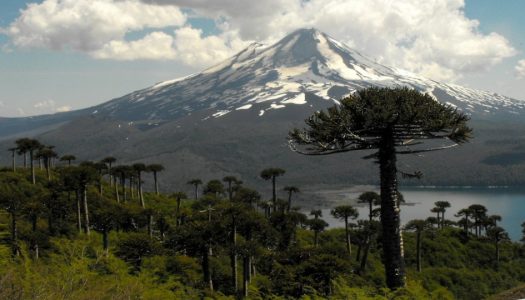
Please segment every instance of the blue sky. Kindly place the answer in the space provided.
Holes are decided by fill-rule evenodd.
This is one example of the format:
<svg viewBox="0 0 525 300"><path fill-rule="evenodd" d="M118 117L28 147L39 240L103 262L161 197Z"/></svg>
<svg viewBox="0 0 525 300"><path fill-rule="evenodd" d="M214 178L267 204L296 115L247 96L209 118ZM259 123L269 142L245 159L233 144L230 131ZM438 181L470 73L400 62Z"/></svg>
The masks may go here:
<svg viewBox="0 0 525 300"><path fill-rule="evenodd" d="M492 91L525 100L525 33L525 19L520 15L525 9L525 0L492 1L488 0L429 0L424 3L418 0L309 0L262 0L258 1L206 0L44 0L37 1L1 0L0 12L0 116L25 116L88 107L148 86L158 82L194 73L223 60L254 41L272 42L294 29L301 27L316 27L368 55L388 65L404 68L434 79ZM374 14L368 13L373 6Z"/></svg>

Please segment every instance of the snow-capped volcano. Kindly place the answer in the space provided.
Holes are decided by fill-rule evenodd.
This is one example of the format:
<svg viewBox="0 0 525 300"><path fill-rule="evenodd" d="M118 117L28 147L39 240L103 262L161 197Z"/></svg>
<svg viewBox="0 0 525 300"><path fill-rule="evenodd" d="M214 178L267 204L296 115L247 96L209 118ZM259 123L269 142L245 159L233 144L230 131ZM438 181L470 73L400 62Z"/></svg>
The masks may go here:
<svg viewBox="0 0 525 300"><path fill-rule="evenodd" d="M489 115L503 112L517 114L525 108L525 102L488 92L475 90L452 84L445 84L419 76L410 72L381 65L323 33L314 29L300 29L290 34L271 46L255 43L231 58L200 73L174 80L162 82L151 87L135 92L93 108L92 113L104 113L117 118L129 120L169 120L190 114L196 111L207 110L207 117L220 117L235 111L254 109L260 117L270 111L293 105L307 105L311 98L326 100L328 104L336 103L344 96L358 89L373 86L389 87L400 86L408 86L433 95L439 100L450 104L472 114Z"/></svg>

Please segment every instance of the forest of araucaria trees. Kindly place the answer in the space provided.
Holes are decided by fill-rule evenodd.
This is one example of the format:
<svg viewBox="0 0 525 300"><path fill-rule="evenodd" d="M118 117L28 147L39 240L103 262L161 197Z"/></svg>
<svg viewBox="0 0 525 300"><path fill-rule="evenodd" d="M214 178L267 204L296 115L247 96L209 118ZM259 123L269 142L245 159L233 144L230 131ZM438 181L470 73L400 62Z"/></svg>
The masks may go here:
<svg viewBox="0 0 525 300"><path fill-rule="evenodd" d="M410 221L401 226L399 214L403 198L397 189L396 154L414 153L439 149L417 148L417 139L446 139L459 144L467 140L470 134L465 116L445 106L428 102L426 96L406 90L369 89L343 100L341 106L317 113L306 121L307 129L290 132L290 144L293 150L303 154L318 155L358 150L378 150L368 156L379 163L380 193L366 191L351 203L334 207L329 213L340 221L341 227L329 228L322 211L301 209L296 194L301 192L297 186L283 186L278 182L287 172L279 168L261 169L259 191L244 185L241 178L230 176L205 182L198 178L188 178L183 191L160 192L158 180L164 169L160 164L121 164L117 158L107 157L97 162L78 161L74 155L57 153L54 147L29 138L19 139L9 150L12 163L0 170L0 299L128 299L132 298L155 299L324 299L482 299L525 281L525 246L510 240L505 230L498 226L502 216L491 215L484 206L475 204L457 211L450 211L451 198L436 202L427 219ZM357 209L350 204L366 207L366 214L360 216ZM265 199L260 193L272 195Z"/></svg>

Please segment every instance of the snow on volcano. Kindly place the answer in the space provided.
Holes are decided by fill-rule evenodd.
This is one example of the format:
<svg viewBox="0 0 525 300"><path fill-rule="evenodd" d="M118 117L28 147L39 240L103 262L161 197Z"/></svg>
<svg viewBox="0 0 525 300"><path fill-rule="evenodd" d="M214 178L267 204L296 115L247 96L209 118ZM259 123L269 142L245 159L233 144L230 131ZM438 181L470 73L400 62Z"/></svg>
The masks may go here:
<svg viewBox="0 0 525 300"><path fill-rule="evenodd" d="M489 115L503 112L513 114L521 114L525 106L525 102L489 92L476 90L453 84L446 84L422 77L407 71L382 65L315 29L300 29L290 34L271 46L255 43L229 59L200 73L178 79L162 82L150 87L107 102L92 109L117 117L133 120L172 119L190 114L195 111L210 110L209 117L218 118L235 111L255 109L260 111L259 116L263 117L267 111L286 108L291 105L308 105L308 95L334 103L343 97L359 89L373 86L382 87L394 87L407 86L430 94L440 101L454 106L471 114Z"/></svg>

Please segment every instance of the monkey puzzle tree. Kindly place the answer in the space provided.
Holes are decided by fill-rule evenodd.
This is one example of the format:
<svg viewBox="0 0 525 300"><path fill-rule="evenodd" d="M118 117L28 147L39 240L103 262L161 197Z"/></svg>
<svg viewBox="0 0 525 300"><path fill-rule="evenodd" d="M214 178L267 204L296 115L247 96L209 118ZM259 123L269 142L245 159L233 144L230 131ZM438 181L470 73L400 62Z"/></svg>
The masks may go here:
<svg viewBox="0 0 525 300"><path fill-rule="evenodd" d="M90 230L89 211L88 204L87 189L88 185L92 183L97 181L98 177L97 171L93 163L89 162L83 162L80 166L71 168L68 175L73 182L72 183L77 189L77 203L80 203L79 199L81 195L83 205L84 213L84 232L88 235L90 234Z"/></svg>
<svg viewBox="0 0 525 300"><path fill-rule="evenodd" d="M8 174L7 173L0 177L0 206L10 214L11 220L11 243L13 256L18 256L20 253L20 249L18 245L18 219L24 206L30 199L34 197L37 192L34 186L29 183L23 176L14 173Z"/></svg>
<svg viewBox="0 0 525 300"><path fill-rule="evenodd" d="M71 162L77 159L76 158L74 155L62 155L64 156L60 157L60 161L67 161L69 167L70 165L71 167Z"/></svg>
<svg viewBox="0 0 525 300"><path fill-rule="evenodd" d="M314 233L314 247L317 247L319 243L319 234L329 225L325 221L316 217L316 218L308 220L308 225L310 228Z"/></svg>
<svg viewBox="0 0 525 300"><path fill-rule="evenodd" d="M508 241L510 240L507 232L502 228L498 226L497 226L490 228L486 233L490 240L494 242L495 248L495 254L494 261L496 269L499 268L500 258L500 242L504 241Z"/></svg>
<svg viewBox="0 0 525 300"><path fill-rule="evenodd" d="M272 201L273 209L275 212L277 203L276 188L276 178L285 174L286 171L284 169L276 168L268 168L261 171L260 176L262 179L267 180L271 180L272 182Z"/></svg>
<svg viewBox="0 0 525 300"><path fill-rule="evenodd" d="M351 242L349 227L349 219L355 219L357 218L359 214L357 210L353 207L349 205L341 205L343 206L338 206L334 208L331 212L331 213L335 218L339 219L343 219L345 223L345 228L346 244L347 250L349 255L351 255Z"/></svg>
<svg viewBox="0 0 525 300"><path fill-rule="evenodd" d="M371 222L373 219L373 206L378 204L381 200L380 195L375 192L369 191L370 192L365 192L359 195L358 199L358 203L365 203L369 205L369 221Z"/></svg>
<svg viewBox="0 0 525 300"><path fill-rule="evenodd" d="M424 230L428 229L430 224L424 220L414 219L416 220L412 220L405 225L405 229L411 231L415 231L416 235L416 261L417 271L421 273L421 235Z"/></svg>
<svg viewBox="0 0 525 300"><path fill-rule="evenodd" d="M434 203L436 207L438 207L441 211L441 228L444 228L445 224L445 215L444 217L447 208L451 207L451 206L450 202L446 201L438 201Z"/></svg>
<svg viewBox="0 0 525 300"><path fill-rule="evenodd" d="M11 152L12 164L12 171L15 172L16 172L16 156L15 156L17 149L16 147L12 147L14 148L10 148L7 150Z"/></svg>
<svg viewBox="0 0 525 300"><path fill-rule="evenodd" d="M467 141L471 135L471 130L467 125L468 117L454 108L440 103L430 96L408 88L367 88L359 91L341 100L340 104L323 111L318 111L306 120L307 129L293 129L289 134L289 145L293 151L307 155L326 155L353 151L375 149L379 151L364 158L376 158L379 164L381 193L381 218L383 230L383 246L387 287L396 288L405 286L405 275L398 202L397 177L397 155L419 153L450 148ZM436 145L435 141L427 147L420 140L447 140L451 143L445 145Z"/></svg>
<svg viewBox="0 0 525 300"><path fill-rule="evenodd" d="M39 149L38 153L41 158L43 158L44 162L44 168L45 166L48 181L51 180L51 174L50 170L52 166L51 163L52 159L58 157L57 153L53 150L53 148L45 146L40 149Z"/></svg>
<svg viewBox="0 0 525 300"><path fill-rule="evenodd" d="M107 170L109 175L110 187L112 184L112 175L113 177L112 169L112 165L118 160L114 157L108 156L110 157L105 157L105 158L101 160L101 162L107 165Z"/></svg>
<svg viewBox="0 0 525 300"><path fill-rule="evenodd" d="M234 187L232 186L233 184L238 182L239 180L234 176L227 176L223 178L223 181L227 183L228 187L227 185L228 199L231 201L233 197L233 189Z"/></svg>
<svg viewBox="0 0 525 300"><path fill-rule="evenodd" d="M19 151L21 151L24 155L24 162L25 160L25 155L28 151L29 155L32 183L36 185L36 182L34 166L35 151L39 150L42 146L39 141L34 139L23 138L16 141Z"/></svg>
<svg viewBox="0 0 525 300"><path fill-rule="evenodd" d="M202 184L203 183L201 179L193 179L189 181L188 180L187 184L192 185L193 185L194 189L194 195L196 201L198 198L198 186Z"/></svg>
<svg viewBox="0 0 525 300"><path fill-rule="evenodd" d="M138 183L138 191L140 203L143 209L144 207L145 209L145 204L143 195L142 184L142 173L146 171L147 171L145 164L141 163L136 163L131 166L136 174Z"/></svg>
<svg viewBox="0 0 525 300"><path fill-rule="evenodd" d="M292 186L285 186L283 190L287 192L288 192L288 199L287 212L290 212L292 204L292 195L295 193L300 193L300 191L298 187Z"/></svg>
<svg viewBox="0 0 525 300"><path fill-rule="evenodd" d="M155 190L156 195L159 195L158 175L158 173L163 171L164 170L164 166L160 164L150 164L152 165L148 165L147 168L148 171L153 173L153 175Z"/></svg>

